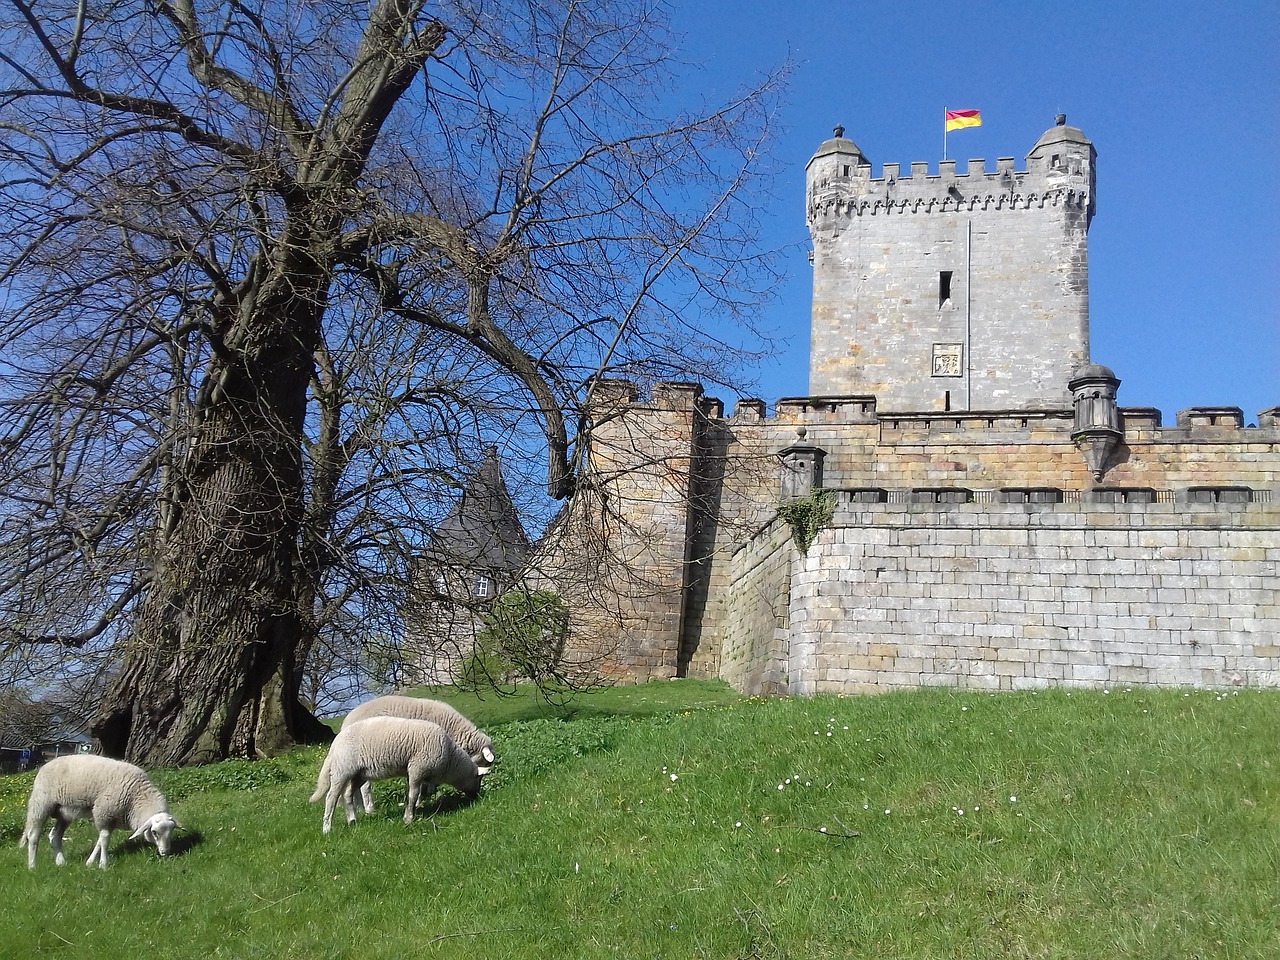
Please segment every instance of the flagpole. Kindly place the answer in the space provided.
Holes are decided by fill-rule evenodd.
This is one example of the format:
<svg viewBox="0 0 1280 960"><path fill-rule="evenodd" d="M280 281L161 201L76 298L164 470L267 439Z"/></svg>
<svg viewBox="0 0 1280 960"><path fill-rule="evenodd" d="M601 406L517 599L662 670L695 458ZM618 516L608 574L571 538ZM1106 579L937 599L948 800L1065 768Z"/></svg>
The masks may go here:
<svg viewBox="0 0 1280 960"><path fill-rule="evenodd" d="M947 111L944 105L944 147L942 160L943 158L944 162L947 158L947 128L946 115Z"/></svg>

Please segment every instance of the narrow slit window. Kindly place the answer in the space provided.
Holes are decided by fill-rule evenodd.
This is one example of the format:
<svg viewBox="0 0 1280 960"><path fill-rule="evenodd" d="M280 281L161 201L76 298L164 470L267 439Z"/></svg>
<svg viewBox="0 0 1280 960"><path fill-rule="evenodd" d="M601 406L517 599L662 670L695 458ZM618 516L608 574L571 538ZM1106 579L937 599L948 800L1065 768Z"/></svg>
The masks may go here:
<svg viewBox="0 0 1280 960"><path fill-rule="evenodd" d="M939 276L938 301L939 307L945 306L951 298L952 275L953 271L940 271Z"/></svg>

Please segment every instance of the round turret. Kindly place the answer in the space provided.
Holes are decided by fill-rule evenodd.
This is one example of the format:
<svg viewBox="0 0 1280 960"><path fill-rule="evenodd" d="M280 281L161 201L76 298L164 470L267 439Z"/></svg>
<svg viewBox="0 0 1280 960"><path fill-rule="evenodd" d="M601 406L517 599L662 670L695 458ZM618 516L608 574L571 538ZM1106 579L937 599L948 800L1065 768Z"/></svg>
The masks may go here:
<svg viewBox="0 0 1280 960"><path fill-rule="evenodd" d="M832 157L832 163L839 164L847 164L854 167L868 165L869 161L855 142L844 136L844 125L836 125L833 132L833 137L826 140L818 147L806 166L807 171L821 158Z"/></svg>
<svg viewBox="0 0 1280 960"><path fill-rule="evenodd" d="M1066 188L1087 199L1087 217L1091 219L1096 209L1095 182L1096 152L1092 143L1078 127L1066 125L1066 114L1058 113L1054 126L1043 133L1026 157L1028 170L1042 174L1048 187L1055 188Z"/></svg>
<svg viewBox="0 0 1280 960"><path fill-rule="evenodd" d="M1090 151L1094 150L1092 144L1078 127L1066 125L1066 115L1059 113L1055 119L1055 125L1047 130L1041 136L1028 154L1028 158L1035 156L1049 156L1048 148L1059 144L1068 143L1081 145Z"/></svg>
<svg viewBox="0 0 1280 960"><path fill-rule="evenodd" d="M848 200L864 192L866 183L870 177L870 163L855 142L845 137L843 125L836 125L833 136L822 143L806 165L807 210L812 218L819 209Z"/></svg>

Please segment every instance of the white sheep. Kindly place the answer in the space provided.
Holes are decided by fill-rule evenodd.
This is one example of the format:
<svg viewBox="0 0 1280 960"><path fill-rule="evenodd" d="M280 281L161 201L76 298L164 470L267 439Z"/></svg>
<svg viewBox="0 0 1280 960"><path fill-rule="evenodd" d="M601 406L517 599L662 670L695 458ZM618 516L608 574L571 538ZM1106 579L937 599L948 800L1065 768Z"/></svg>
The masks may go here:
<svg viewBox="0 0 1280 960"><path fill-rule="evenodd" d="M400 695L385 695L374 698L359 705L348 714L343 723L344 728L349 724L375 716L391 716L431 721L440 725L451 739L470 755L477 765L488 769L495 761L491 738L455 708L441 701ZM374 811L371 786L366 782L361 789L362 801L366 814Z"/></svg>
<svg viewBox="0 0 1280 960"><path fill-rule="evenodd" d="M441 783L446 783L466 795L474 796L479 790L481 776L488 771L488 766L480 767L434 722L407 718L379 716L344 725L334 740L319 773L316 790L310 799L314 802L325 797L325 807L322 826L324 834L330 832L333 811L341 795L349 824L355 822L356 814L352 796L353 790L367 785L369 781L404 775L409 779L404 818L406 825L413 822L418 797L429 797Z"/></svg>
<svg viewBox="0 0 1280 960"><path fill-rule="evenodd" d="M106 868L109 837L114 828L128 828L134 831L129 839L142 838L154 844L162 857L169 853L172 831L180 826L169 812L166 800L141 768L125 762L99 756L78 754L51 759L38 771L28 803L26 824L18 845L28 847L28 867L34 869L40 834L50 815L55 819L48 837L58 866L65 864L61 841L67 826L76 819L91 817L98 830L98 839L87 861L90 866L97 859L102 870Z"/></svg>

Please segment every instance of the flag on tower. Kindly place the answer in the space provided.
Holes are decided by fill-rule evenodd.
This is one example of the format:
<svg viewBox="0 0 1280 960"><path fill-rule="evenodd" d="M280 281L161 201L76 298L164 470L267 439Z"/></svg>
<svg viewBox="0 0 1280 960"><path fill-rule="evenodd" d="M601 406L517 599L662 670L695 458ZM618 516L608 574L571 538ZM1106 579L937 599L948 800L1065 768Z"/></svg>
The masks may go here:
<svg viewBox="0 0 1280 960"><path fill-rule="evenodd" d="M946 109L945 114L945 131L957 129L982 125L980 111L975 109L966 109L954 110Z"/></svg>

